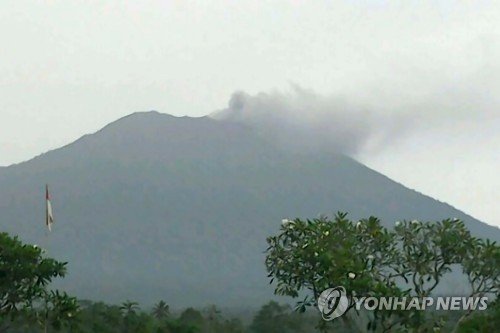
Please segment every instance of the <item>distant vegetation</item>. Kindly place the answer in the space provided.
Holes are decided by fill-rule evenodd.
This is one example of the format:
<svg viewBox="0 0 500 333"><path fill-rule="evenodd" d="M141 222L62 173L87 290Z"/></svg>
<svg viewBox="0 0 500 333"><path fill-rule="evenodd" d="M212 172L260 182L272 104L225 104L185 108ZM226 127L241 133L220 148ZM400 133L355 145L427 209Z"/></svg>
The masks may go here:
<svg viewBox="0 0 500 333"><path fill-rule="evenodd" d="M333 220L322 217L311 220L284 220L279 234L268 238L269 247L266 252L266 267L279 295L304 298L297 303L296 309L271 301L247 318L224 313L215 305L200 309L195 307L176 311L170 308L167 300L160 300L150 309L144 309L136 302L128 300L116 305L77 299L48 287L54 278L64 278L67 264L47 257L39 247L22 243L18 238L0 232L0 332L22 333L26 332L119 333L280 333L323 332L458 332L465 333L498 331L500 323L500 304L496 301L490 303L487 311L382 311L370 313L359 313L353 308L340 318L329 322L323 320L315 307L318 296L324 289L341 285L358 295L385 296L404 295L422 297L430 295L453 267L459 267L470 284L470 296L498 295L500 283L500 248L496 243L473 237L460 220L446 220L436 223L398 222L393 231L383 227L378 219L373 217L355 223L339 213Z"/></svg>

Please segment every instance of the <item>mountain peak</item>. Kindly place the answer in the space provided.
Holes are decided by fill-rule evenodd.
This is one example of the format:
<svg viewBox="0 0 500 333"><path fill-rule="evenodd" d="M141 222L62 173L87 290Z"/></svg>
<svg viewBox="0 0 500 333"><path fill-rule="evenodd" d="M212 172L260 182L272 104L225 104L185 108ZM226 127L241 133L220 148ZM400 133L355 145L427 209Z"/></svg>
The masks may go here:
<svg viewBox="0 0 500 333"><path fill-rule="evenodd" d="M103 127L102 130L106 128L113 127L117 125L121 125L125 123L134 122L146 122L171 119L177 118L175 116L165 113L161 113L155 110L149 111L140 111L131 113L116 120Z"/></svg>
<svg viewBox="0 0 500 333"><path fill-rule="evenodd" d="M173 117L175 116L165 113L160 113L159 111L155 110L150 110L148 111L137 111L127 115L119 119L118 120L130 117L136 117L134 118L143 117L149 117L166 116Z"/></svg>
<svg viewBox="0 0 500 333"><path fill-rule="evenodd" d="M166 131L168 127L175 127L181 123L188 121L190 122L202 119L209 119L206 117L199 117L177 116L152 110L153 111L144 111L134 112L118 119L110 123L95 133L98 135L109 135L114 136L129 135L135 133L148 133L162 131Z"/></svg>

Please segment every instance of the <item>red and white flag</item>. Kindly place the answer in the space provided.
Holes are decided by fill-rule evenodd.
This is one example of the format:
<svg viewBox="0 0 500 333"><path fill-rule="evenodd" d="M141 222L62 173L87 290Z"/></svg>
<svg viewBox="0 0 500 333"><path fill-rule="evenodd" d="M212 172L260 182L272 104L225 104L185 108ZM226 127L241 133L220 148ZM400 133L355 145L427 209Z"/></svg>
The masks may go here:
<svg viewBox="0 0 500 333"><path fill-rule="evenodd" d="M51 231L51 226L54 221L53 215L52 212L52 208L50 200L49 190L48 189L48 184L46 187L46 225L49 231Z"/></svg>

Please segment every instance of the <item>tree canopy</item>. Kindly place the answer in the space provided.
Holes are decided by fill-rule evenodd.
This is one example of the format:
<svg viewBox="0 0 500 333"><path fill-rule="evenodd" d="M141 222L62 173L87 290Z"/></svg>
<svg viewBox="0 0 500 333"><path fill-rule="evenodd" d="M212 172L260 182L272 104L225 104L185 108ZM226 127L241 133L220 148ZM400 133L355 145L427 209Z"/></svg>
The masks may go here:
<svg viewBox="0 0 500 333"><path fill-rule="evenodd" d="M26 320L37 323L44 326L49 325L55 328L59 328L66 325L73 326L78 309L75 297L69 297L66 293L62 293L49 289L49 285L54 278L66 276L66 263L60 262L53 259L44 257L42 249L35 245L24 244L16 237L12 237L5 233L0 233L0 319L4 325L0 331L5 332L10 328L11 322L15 322L17 318L22 317Z"/></svg>
<svg viewBox="0 0 500 333"><path fill-rule="evenodd" d="M297 304L299 310L303 311L309 306L316 305L321 292L332 287L343 286L349 295L382 297L382 296L423 298L432 295L448 273L460 270L468 283L469 290L465 296L493 296L498 294L500 283L500 248L496 243L473 237L461 220L449 219L437 222L404 221L395 223L394 228L390 230L382 225L379 219L372 217L358 221L350 221L345 213L338 213L332 220L322 217L310 220L284 220L279 234L267 238L269 246L266 252L266 265L271 283L276 282L275 293L296 298L305 295L304 299ZM439 330L445 325L446 319L442 314L419 311L375 310L371 313L364 314L364 322L356 311L355 304L351 301L347 314L340 318L352 330L367 331L421 331L425 329ZM472 314L472 310L464 312L456 324L455 330ZM321 321L322 327L327 327L327 321Z"/></svg>

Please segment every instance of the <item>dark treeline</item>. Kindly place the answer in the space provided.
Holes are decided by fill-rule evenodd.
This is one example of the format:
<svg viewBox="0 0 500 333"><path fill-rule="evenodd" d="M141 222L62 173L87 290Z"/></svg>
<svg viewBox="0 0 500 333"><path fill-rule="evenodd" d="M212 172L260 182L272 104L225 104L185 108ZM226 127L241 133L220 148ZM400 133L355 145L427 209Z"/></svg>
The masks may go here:
<svg viewBox="0 0 500 333"><path fill-rule="evenodd" d="M106 333L318 333L322 331L317 324L321 321L319 313L311 310L301 313L289 306L272 301L264 305L257 311L249 310L245 313L235 314L227 314L220 310L214 305L199 309L190 307L182 310L173 311L166 302L160 301L152 308L148 310L142 309L137 302L127 301L119 305L112 305L101 302L84 301L78 301L79 309L72 320L70 325L54 326L50 319L45 332L44 320L30 320L26 317L20 317L13 321L5 319L1 321L3 332L18 333L30 332L35 333L55 332L68 333L89 333L93 332ZM497 307L475 316L464 324L459 332L493 332L500 323ZM461 315L461 311L447 312L449 320L441 332L449 332ZM351 331L342 325L340 321L328 322L328 332L347 333Z"/></svg>
<svg viewBox="0 0 500 333"><path fill-rule="evenodd" d="M317 313L300 314L288 305L282 305L272 301L265 305L259 310L251 314L250 320L244 315L225 314L214 305L199 309L189 308L179 311L172 311L167 303L161 300L151 310L144 310L135 302L127 301L119 305L110 305L102 302L78 301L79 309L68 325L57 327L53 326L54 321L48 319L47 332L78 333L88 333L92 332L107 333L214 333L242 333L246 332L275 333L316 332L315 326L318 321ZM25 317L20 317L13 321L4 319L2 326L4 331L15 333L23 333L27 332L40 333L45 332L44 319L38 320L29 320Z"/></svg>

